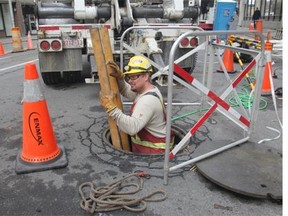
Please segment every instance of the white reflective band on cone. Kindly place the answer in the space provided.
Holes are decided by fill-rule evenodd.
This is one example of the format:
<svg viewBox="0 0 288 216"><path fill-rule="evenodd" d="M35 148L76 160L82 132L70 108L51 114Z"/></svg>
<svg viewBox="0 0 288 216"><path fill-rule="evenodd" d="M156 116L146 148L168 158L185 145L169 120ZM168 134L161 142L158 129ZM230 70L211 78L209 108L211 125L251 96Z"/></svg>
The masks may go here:
<svg viewBox="0 0 288 216"><path fill-rule="evenodd" d="M42 89L40 84L39 79L34 79L36 80L28 80L24 81L24 92L23 101L28 102L36 102L42 100L44 100L44 94L42 93Z"/></svg>

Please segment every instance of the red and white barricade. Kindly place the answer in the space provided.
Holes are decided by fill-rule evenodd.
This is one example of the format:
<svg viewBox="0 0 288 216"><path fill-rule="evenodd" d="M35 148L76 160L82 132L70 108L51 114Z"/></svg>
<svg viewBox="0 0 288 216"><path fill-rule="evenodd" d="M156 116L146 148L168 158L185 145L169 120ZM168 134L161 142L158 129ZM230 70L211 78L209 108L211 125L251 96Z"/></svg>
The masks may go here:
<svg viewBox="0 0 288 216"><path fill-rule="evenodd" d="M190 31L182 35L175 41L170 53L169 60L168 88L167 105L167 128L166 147L164 163L164 184L168 184L168 176L169 172L193 163L233 147L249 140L249 136L256 118L260 100L261 90L261 85L257 85L257 81L254 91L254 97L252 111L249 115L245 113L242 114L228 104L225 100L230 93L235 90L235 89L249 71L255 67L256 75L257 75L256 80L262 80L263 73L257 73L263 70L264 60L264 50L260 51L262 52L249 50L254 57L254 58L240 73L234 80L230 80L227 71L224 67L224 71L228 84L229 84L227 88L222 90L223 93L219 96L214 92L210 88L199 81L193 76L179 66L174 59L175 54L174 54L179 42L184 38L188 36L205 36L207 40L211 40L209 36L221 34L229 34L246 34L250 32L237 31L197 32ZM247 135L240 139L225 146L181 163L174 166L169 167L169 161L174 158L177 154L195 133L211 115L216 110L239 126L240 128L245 130ZM170 151L169 146L171 122L172 110L173 79L189 89L190 90L194 91L194 88L213 101L213 103L207 101L210 107L191 128L180 142L176 144L174 148ZM219 45L215 43L207 42L207 47L204 61L206 61L207 52L209 49L210 55L207 80L212 79L213 71L213 61L214 55L211 55L211 53L217 52L218 48L223 48L238 51L239 48L223 45ZM206 70L204 65L203 76L205 76ZM262 38L262 48L264 43ZM222 66L224 66L223 62L220 62ZM219 62L221 59L218 54Z"/></svg>

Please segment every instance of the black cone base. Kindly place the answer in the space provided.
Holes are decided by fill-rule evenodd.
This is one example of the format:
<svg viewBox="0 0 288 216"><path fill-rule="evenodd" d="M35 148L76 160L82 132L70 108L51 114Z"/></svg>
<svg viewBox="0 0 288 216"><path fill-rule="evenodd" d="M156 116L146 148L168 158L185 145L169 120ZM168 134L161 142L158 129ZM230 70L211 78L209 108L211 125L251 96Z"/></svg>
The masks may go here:
<svg viewBox="0 0 288 216"><path fill-rule="evenodd" d="M25 161L22 160L20 156L21 152L21 150L18 154L16 160L15 171L17 174L21 174L35 172L43 171L53 169L59 168L63 168L67 166L68 165L68 161L66 157L65 150L63 146L58 145L61 150L61 152L59 156L51 160L46 162L36 163L29 163Z"/></svg>

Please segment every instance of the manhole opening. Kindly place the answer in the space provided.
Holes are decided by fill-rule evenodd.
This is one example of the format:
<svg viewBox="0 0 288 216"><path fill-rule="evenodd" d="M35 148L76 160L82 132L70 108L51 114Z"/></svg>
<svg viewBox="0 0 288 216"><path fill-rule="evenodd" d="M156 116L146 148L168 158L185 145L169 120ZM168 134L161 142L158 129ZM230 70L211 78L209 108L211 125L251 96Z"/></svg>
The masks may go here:
<svg viewBox="0 0 288 216"><path fill-rule="evenodd" d="M123 153L135 155L144 156L151 156L151 154L141 154L127 151L114 147L112 143L111 136L109 128L103 132L103 139L104 145L108 145L114 149ZM174 133L175 138L174 143L175 144L177 144L185 137L186 133L183 129L178 126L173 125L171 128ZM163 154L152 154L155 155L165 155ZM130 141L130 136L129 139Z"/></svg>

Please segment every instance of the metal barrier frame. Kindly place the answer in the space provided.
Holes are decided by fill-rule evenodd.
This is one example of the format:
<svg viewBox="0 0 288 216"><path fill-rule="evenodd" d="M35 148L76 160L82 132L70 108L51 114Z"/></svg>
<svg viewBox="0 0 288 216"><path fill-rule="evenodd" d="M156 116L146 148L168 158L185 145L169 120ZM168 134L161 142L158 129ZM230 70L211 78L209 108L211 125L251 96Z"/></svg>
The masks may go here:
<svg viewBox="0 0 288 216"><path fill-rule="evenodd" d="M264 39L262 33L255 31L222 31L196 32L191 31L183 34L175 41L171 49L169 56L168 90L167 101L167 118L166 145L164 163L164 184L168 184L168 179L169 171L173 171L182 167L196 162L206 158L224 151L249 140L251 134L257 117L257 112L259 107L261 91L261 87L263 79L265 61L264 44ZM214 150L182 163L172 167L169 167L169 160L171 156L170 149L171 126L172 106L173 80L174 79L182 84L190 90L191 85L195 85L197 89L203 87L202 92L208 91L211 84L211 81L213 69L213 61L214 55L210 55L207 83L208 89L204 85L205 79L203 78L203 84L197 81L193 84L194 80L189 84L176 77L174 74L176 64L174 60L175 56L175 51L182 39L188 36L206 36L206 40L210 40L208 36L214 36L226 34L226 35L235 34L250 34L252 33L258 35L261 40L261 52L251 51L243 49L224 45L214 44L210 42L208 43L210 53L214 53L214 49L223 48L254 55L257 55L252 61L233 82L230 80L230 85L219 98L213 91L210 97L216 103L210 104L211 108L204 114L196 124L196 129L193 130L194 126L179 143L185 144L185 143L191 136L190 134L196 131L198 126L204 123L204 122L212 113L216 109L241 127L247 131L247 135L243 138L218 149ZM245 127L237 122L238 121L232 118L238 115L233 110L229 115L229 110L223 106L225 106L225 101L223 100L245 76L245 74L255 65L256 69L256 79L257 81L254 90L254 100L250 117L250 122ZM217 55L227 80L230 79L226 69L218 51ZM176 148L178 148L176 152L181 148L176 146L172 151ZM206 50L205 60L206 62L207 50ZM218 106L223 107L218 110ZM194 79L191 74L190 78Z"/></svg>

